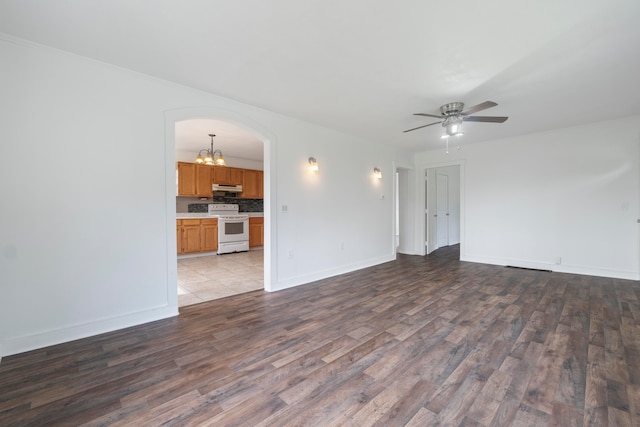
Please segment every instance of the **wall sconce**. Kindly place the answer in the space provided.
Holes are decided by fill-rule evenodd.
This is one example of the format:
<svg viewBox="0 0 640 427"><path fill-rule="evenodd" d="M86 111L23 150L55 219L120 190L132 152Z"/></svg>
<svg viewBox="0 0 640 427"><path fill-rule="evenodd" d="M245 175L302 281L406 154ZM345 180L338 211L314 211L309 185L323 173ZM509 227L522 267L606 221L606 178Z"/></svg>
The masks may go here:
<svg viewBox="0 0 640 427"><path fill-rule="evenodd" d="M376 167L376 168L373 169L373 173L375 178L380 179L382 178L382 174L380 169Z"/></svg>
<svg viewBox="0 0 640 427"><path fill-rule="evenodd" d="M313 157L309 157L308 161L310 170L316 172L314 171L318 171L318 165L316 159Z"/></svg>

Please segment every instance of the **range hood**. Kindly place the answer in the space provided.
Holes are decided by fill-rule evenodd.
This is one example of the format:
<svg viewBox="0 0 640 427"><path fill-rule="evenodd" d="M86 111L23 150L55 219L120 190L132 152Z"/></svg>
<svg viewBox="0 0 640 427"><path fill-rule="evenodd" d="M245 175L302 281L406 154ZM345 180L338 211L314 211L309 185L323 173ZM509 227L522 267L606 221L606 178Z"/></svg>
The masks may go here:
<svg viewBox="0 0 640 427"><path fill-rule="evenodd" d="M242 185L238 185L232 186L234 185L213 184L212 187L212 191L236 192L236 193L244 191L242 189Z"/></svg>

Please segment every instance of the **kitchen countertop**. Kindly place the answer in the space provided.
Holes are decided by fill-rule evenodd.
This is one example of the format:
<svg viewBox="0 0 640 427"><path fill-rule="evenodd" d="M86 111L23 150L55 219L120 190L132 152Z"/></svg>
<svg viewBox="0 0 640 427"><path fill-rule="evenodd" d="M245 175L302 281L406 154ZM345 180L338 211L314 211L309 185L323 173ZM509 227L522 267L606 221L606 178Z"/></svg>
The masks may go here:
<svg viewBox="0 0 640 427"><path fill-rule="evenodd" d="M179 213L176 213L176 219L198 219L215 218L215 216L210 216L207 212L202 213L198 212L199 213L188 213L183 212ZM263 217L265 213L261 212L239 212L239 214L246 214L250 217Z"/></svg>

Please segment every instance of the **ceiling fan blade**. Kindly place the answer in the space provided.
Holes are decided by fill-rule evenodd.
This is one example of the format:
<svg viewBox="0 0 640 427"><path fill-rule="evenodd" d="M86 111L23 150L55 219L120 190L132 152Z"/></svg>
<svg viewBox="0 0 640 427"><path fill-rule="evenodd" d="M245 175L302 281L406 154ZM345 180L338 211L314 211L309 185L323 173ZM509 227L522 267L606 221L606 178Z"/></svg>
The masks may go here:
<svg viewBox="0 0 640 427"><path fill-rule="evenodd" d="M403 131L403 133L409 132L412 131L426 127L441 123L443 122L441 120L440 122L436 122L425 125L410 129Z"/></svg>
<svg viewBox="0 0 640 427"><path fill-rule="evenodd" d="M497 103L490 101L486 101L484 102L474 106L467 109L460 114L464 115L469 115L479 111L494 107L498 105Z"/></svg>
<svg viewBox="0 0 640 427"><path fill-rule="evenodd" d="M462 118L464 121L477 122L482 122L501 123L505 122L508 118L509 117L499 116L466 116Z"/></svg>
<svg viewBox="0 0 640 427"><path fill-rule="evenodd" d="M443 118L443 115L439 115L424 113L414 113L414 115L419 116L431 117L436 118Z"/></svg>

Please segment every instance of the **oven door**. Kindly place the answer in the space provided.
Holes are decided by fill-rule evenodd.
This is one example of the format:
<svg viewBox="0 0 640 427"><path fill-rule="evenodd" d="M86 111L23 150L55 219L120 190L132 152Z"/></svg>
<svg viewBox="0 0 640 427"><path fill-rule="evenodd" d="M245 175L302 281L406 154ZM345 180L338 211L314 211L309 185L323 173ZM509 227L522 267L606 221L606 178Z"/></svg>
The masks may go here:
<svg viewBox="0 0 640 427"><path fill-rule="evenodd" d="M249 241L248 222L249 224L248 218L236 219L220 217L218 221L218 243L239 242Z"/></svg>
<svg viewBox="0 0 640 427"><path fill-rule="evenodd" d="M219 217L218 222L218 254L223 254L237 252L249 251L249 222L248 217L239 218L227 217Z"/></svg>

